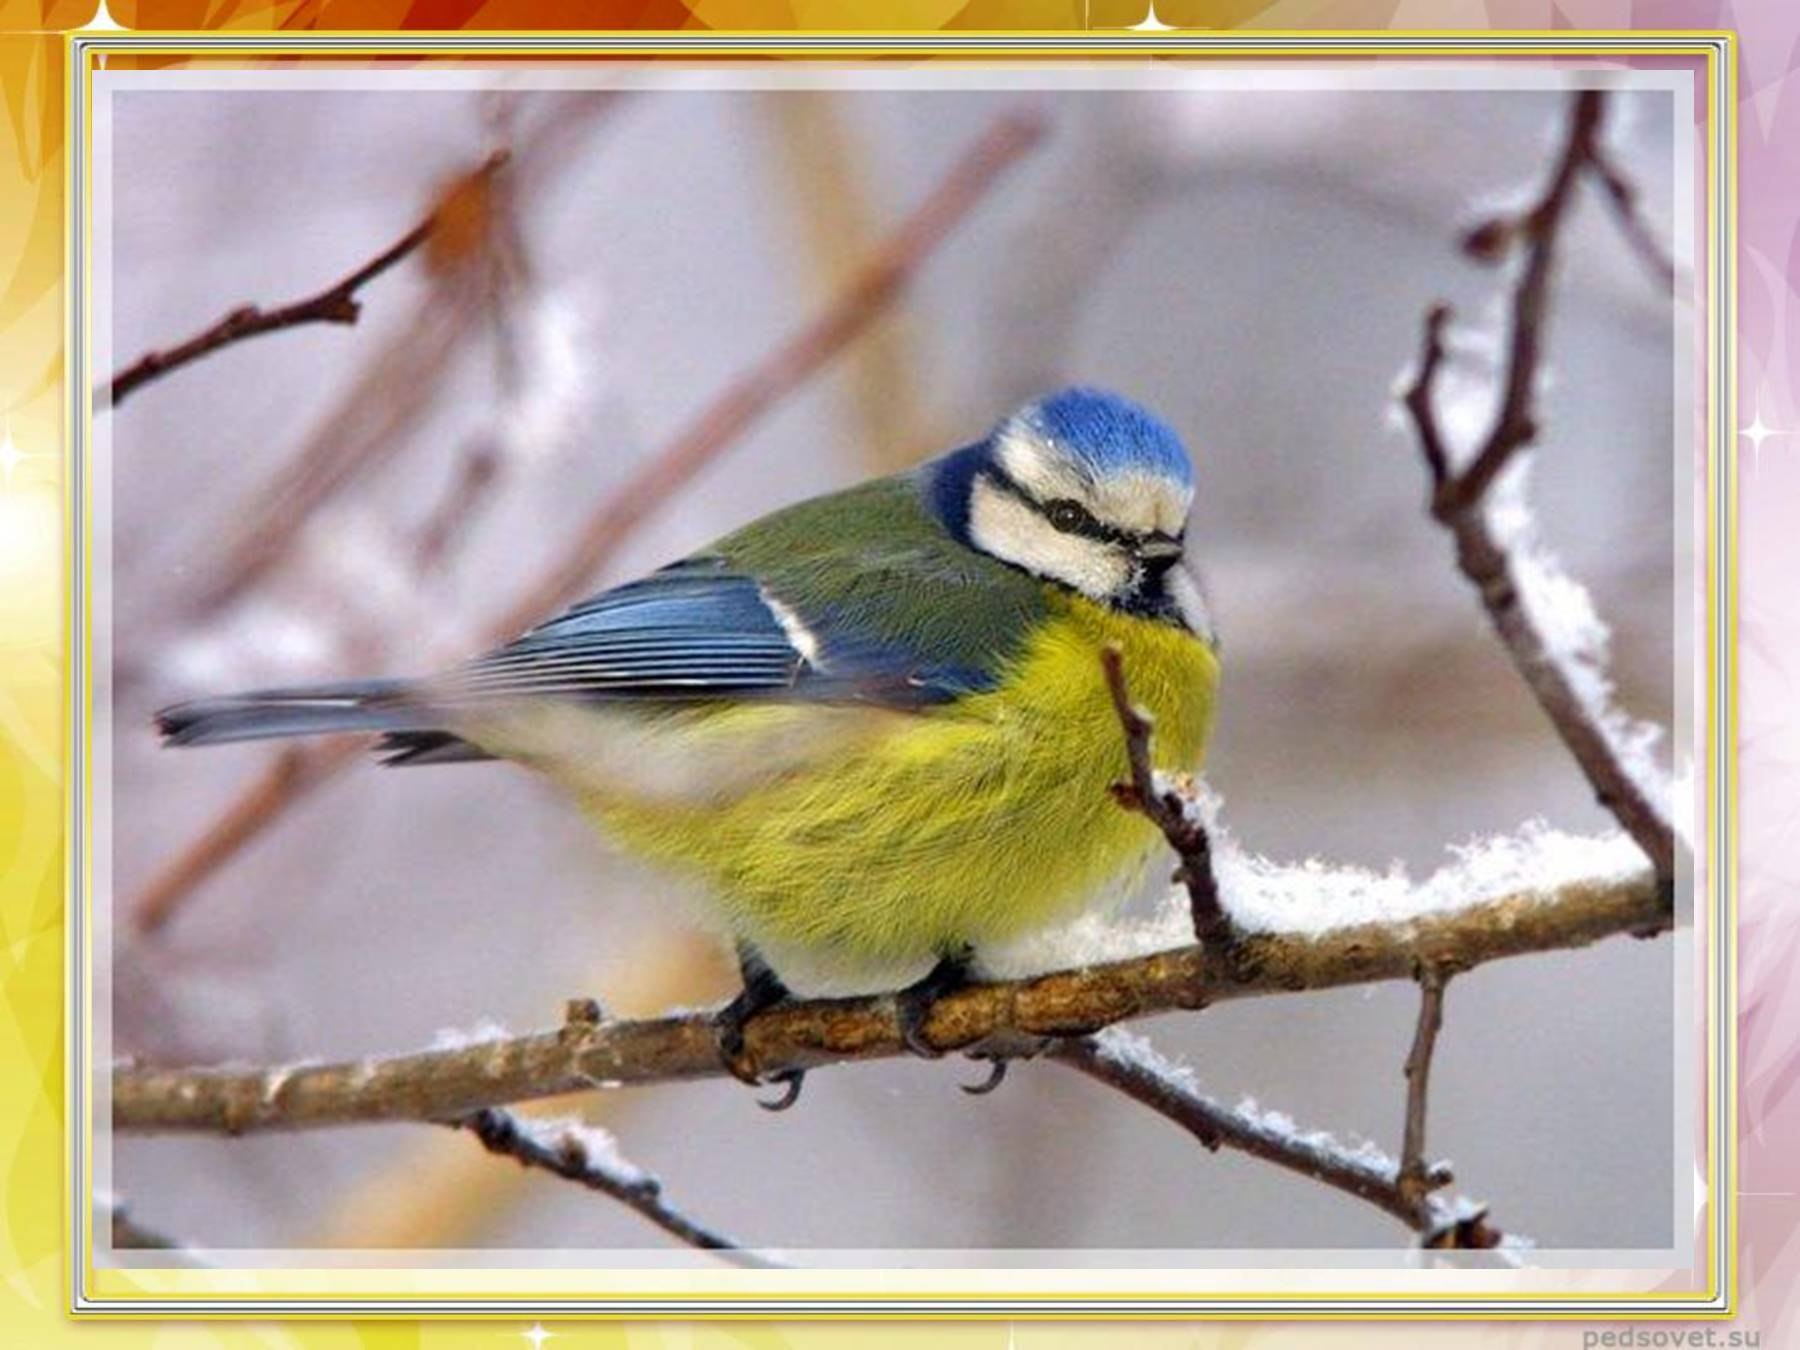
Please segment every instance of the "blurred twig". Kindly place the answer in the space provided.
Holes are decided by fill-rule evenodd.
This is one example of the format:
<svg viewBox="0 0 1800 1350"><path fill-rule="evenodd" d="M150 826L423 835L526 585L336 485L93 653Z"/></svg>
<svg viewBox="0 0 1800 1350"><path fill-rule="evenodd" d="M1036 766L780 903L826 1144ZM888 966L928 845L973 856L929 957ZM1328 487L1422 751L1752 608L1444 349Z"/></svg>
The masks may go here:
<svg viewBox="0 0 1800 1350"><path fill-rule="evenodd" d="M576 533L565 552L487 631L490 643L507 640L577 594L650 515L864 329L900 291L949 234L990 191L1010 166L1039 142L1045 128L1039 118L1013 112L998 118L919 207L888 237L831 305L804 328L724 388L681 433L650 457L600 503ZM198 839L179 852L130 907L136 926L144 932L163 924L197 883L282 815L284 810L356 757L336 742L289 752L232 803Z"/></svg>
<svg viewBox="0 0 1800 1350"><path fill-rule="evenodd" d="M1606 106L1603 93L1589 90L1574 96L1565 144L1541 197L1522 215L1492 220L1472 231L1465 244L1478 256L1493 259L1518 244L1525 256L1510 298L1508 351L1502 395L1489 430L1466 467L1458 468L1436 415L1435 384L1444 360L1443 332L1451 311L1440 303L1428 311L1418 369L1404 397L1431 480L1431 515L1454 536L1459 567L1477 590L1497 635L1601 801L1645 852L1662 878L1674 874L1674 832L1664 810L1627 767L1625 752L1578 686L1578 680L1521 600L1518 562L1492 526L1488 491L1517 455L1537 438L1536 396L1547 320L1546 303L1559 234L1581 175L1596 170L1597 138Z"/></svg>
<svg viewBox="0 0 1800 1350"><path fill-rule="evenodd" d="M1674 292L1678 279L1677 266L1664 244L1658 239L1643 215L1637 185L1611 158L1597 142L1591 151L1591 168L1603 187L1622 234L1647 268Z"/></svg>
<svg viewBox="0 0 1800 1350"><path fill-rule="evenodd" d="M1045 130L1042 118L1017 110L997 119L926 198L862 265L833 302L811 322L723 390L671 443L645 461L584 524L567 556L508 613L507 635L541 618L546 610L570 600L620 547L625 532L668 499L725 448L867 328L1013 164L1040 141Z"/></svg>
<svg viewBox="0 0 1800 1350"><path fill-rule="evenodd" d="M721 1252L738 1265L769 1267L785 1264L747 1252L737 1241L692 1219L664 1198L661 1180L610 1154L606 1137L598 1129L575 1122L534 1120L491 1106L445 1123L473 1134L490 1153L513 1158L524 1167L545 1171L616 1199L690 1247Z"/></svg>
<svg viewBox="0 0 1800 1350"><path fill-rule="evenodd" d="M1428 911L1402 921L1353 926L1321 934L1242 933L1230 949L1198 944L1018 981L973 985L937 1000L921 1028L925 1041L941 1051L978 1050L987 1055L1032 1053L1049 1038L1085 1035L1123 1020L1236 999L1389 980L1412 980L1421 965L1451 971L1528 953L1577 948L1613 935L1663 931L1671 920L1654 876L1648 873L1567 883L1552 891L1498 896L1457 909ZM563 1028L451 1049L333 1064L243 1069L120 1067L113 1081L114 1127L121 1130L246 1132L387 1120L443 1120L481 1108L606 1086L716 1077L725 1074L710 1013L699 1012L648 1020L572 1021ZM755 1016L746 1027L747 1054L761 1074L908 1054L891 996L788 1003Z"/></svg>
<svg viewBox="0 0 1800 1350"><path fill-rule="evenodd" d="M172 347L148 351L129 367L114 374L101 391L106 396L101 405L115 407L139 387L229 345L257 336L313 323L355 324L362 310L358 294L363 287L415 252L440 224L442 202L395 243L334 284L309 297L267 310L253 303L239 306L201 333ZM475 178L486 180L507 160L505 151L497 151L472 173Z"/></svg>
<svg viewBox="0 0 1800 1350"><path fill-rule="evenodd" d="M132 928L141 935L159 931L197 888L292 805L332 775L361 756L366 743L357 737L337 737L301 746L287 746L274 753L263 770L158 872L131 901L127 910Z"/></svg>
<svg viewBox="0 0 1800 1350"><path fill-rule="evenodd" d="M878 217L865 144L859 143L846 94L820 89L764 101L773 122L775 147L788 174L790 217L818 294L827 296L851 277L878 239ZM845 376L857 431L855 452L872 474L888 474L910 466L935 443L929 428L930 405L921 386L915 338L908 313L896 311L874 327L847 358Z"/></svg>
<svg viewBox="0 0 1800 1350"><path fill-rule="evenodd" d="M1501 1235L1486 1223L1484 1209L1445 1201L1433 1193L1453 1180L1445 1164L1421 1169L1419 1186L1408 1186L1404 1166L1372 1149L1351 1150L1324 1132L1298 1130L1280 1117L1246 1106L1228 1107L1199 1092L1184 1071L1162 1059L1149 1045L1114 1030L1056 1044L1046 1056L1121 1092L1186 1129L1210 1151L1224 1147L1249 1154L1373 1204L1416 1231L1426 1247L1490 1248L1499 1245Z"/></svg>
<svg viewBox="0 0 1800 1350"><path fill-rule="evenodd" d="M519 263L509 250L516 241L516 195L510 182L517 157L496 151L485 164L450 181L439 193L424 247L431 285L386 346L358 365L349 387L266 482L233 511L218 556L189 602L189 621L206 620L254 589L288 554L320 509L355 481L391 459L408 443L406 433L459 368L456 359L472 336L485 328L494 333L503 364L510 338L502 310L515 289Z"/></svg>
<svg viewBox="0 0 1800 1350"><path fill-rule="evenodd" d="M466 445L459 460L449 487L417 532L413 554L415 571L423 572L434 570L446 557L453 543L463 535L479 505L490 496L501 467L501 455L491 436L479 435Z"/></svg>

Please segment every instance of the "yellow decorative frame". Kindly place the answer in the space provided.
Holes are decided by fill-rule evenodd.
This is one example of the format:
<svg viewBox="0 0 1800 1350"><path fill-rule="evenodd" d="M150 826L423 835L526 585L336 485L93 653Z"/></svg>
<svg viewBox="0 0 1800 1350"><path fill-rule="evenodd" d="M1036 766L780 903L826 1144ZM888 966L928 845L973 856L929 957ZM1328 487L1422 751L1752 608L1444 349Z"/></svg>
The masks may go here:
<svg viewBox="0 0 1800 1350"><path fill-rule="evenodd" d="M1476 1318L1480 1319L1729 1318L1737 1306L1735 1018L1736 710L1731 678L1736 635L1737 483L1735 441L1736 50L1732 32L1453 32L1415 33L1337 31L1224 34L919 33L349 33L284 36L262 33L76 33L68 36L67 201L78 204L69 260L70 430L79 432L65 503L71 528L65 560L74 601L69 692L71 974L69 1011L68 1140L71 1308L77 1315L330 1318L384 1316L520 1317L522 1313L618 1318L1194 1319ZM85 994L91 987L92 910L88 744L82 734L94 711L85 616L92 612L87 455L92 417L86 281L91 263L91 182L87 171L93 73L106 55L257 59L302 54L316 57L602 55L660 58L767 56L844 59L902 56L985 59L1204 57L1208 59L1491 56L1677 56L1703 59L1706 73L1707 455L1707 725L1706 903L1694 912L1707 926L1707 1268L1703 1290L1549 1294L1498 1289L1463 1293L1321 1291L1212 1295L1037 1290L985 1296L976 1286L986 1272L967 1272L969 1288L934 1291L803 1289L801 1281L836 1278L832 1271L632 1271L650 1290L615 1296L568 1288L573 1272L328 1270L269 1272L95 1267L91 1240L93 1123L83 1108L93 1066ZM461 1289L380 1289L375 1279L397 1274L419 1281L448 1274ZM468 1292L483 1274L503 1275L493 1291ZM683 1290L702 1278L716 1290Z"/></svg>

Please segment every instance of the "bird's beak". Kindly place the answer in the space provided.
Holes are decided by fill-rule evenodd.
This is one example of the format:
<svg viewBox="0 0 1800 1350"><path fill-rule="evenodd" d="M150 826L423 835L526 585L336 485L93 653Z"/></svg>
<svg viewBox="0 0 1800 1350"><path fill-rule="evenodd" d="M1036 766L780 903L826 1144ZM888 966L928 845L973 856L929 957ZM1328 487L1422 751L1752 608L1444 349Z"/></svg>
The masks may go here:
<svg viewBox="0 0 1800 1350"><path fill-rule="evenodd" d="M1153 535L1143 539L1137 546L1138 557L1150 562L1169 562L1181 557L1184 551L1184 541L1179 538L1161 535Z"/></svg>

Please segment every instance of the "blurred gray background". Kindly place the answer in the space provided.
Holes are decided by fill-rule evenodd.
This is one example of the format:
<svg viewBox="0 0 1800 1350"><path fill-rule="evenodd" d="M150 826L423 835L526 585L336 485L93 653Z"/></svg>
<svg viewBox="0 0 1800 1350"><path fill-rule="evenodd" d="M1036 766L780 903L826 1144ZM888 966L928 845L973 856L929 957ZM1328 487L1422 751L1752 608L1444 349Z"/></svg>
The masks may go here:
<svg viewBox="0 0 1800 1350"><path fill-rule="evenodd" d="M620 859L541 783L506 765L389 772L361 763L306 796L139 935L131 906L272 761L267 746L164 753L148 729L154 707L200 693L361 673L415 673L471 651L593 507L741 372L827 303L850 269L1005 108L1040 108L1050 134L945 243L887 316L631 534L595 584L641 573L774 506L897 468L974 437L1021 399L1067 380L1110 385L1161 410L1198 452L1195 542L1226 643L1220 721L1207 772L1249 848L1429 872L1450 845L1539 816L1574 830L1608 825L1488 632L1423 504L1422 466L1389 407L1428 301L1442 296L1490 332L1500 276L1459 256L1457 231L1535 187L1561 130L1561 93L1244 91L764 93L136 92L113 103L111 368L192 333L235 305L304 296L382 250L497 144L516 151L457 256L414 257L368 287L357 327L314 327L248 342L147 387L109 417L115 506L115 1049L150 1060L259 1060L404 1051L491 1020L518 1030L550 1024L573 993L636 1012L723 997L731 978L665 883ZM1404 1235L1371 1208L1241 1157L1208 1154L1158 1118L1052 1066L1022 1065L992 1098L957 1093L973 1066L897 1063L816 1073L796 1111L771 1117L732 1082L640 1090L584 1103L684 1206L756 1244L844 1248L1393 1247ZM1671 942L1619 943L1484 968L1454 982L1434 1082L1431 1146L1504 1226L1554 1248L1660 1246L1672 1240ZM239 1140L118 1138L113 1183L141 1221L202 1246L657 1247L662 1237L618 1205L483 1156L474 1141L418 1126ZM1535 495L1545 533L1613 622L1625 705L1665 724L1672 713L1672 316L1592 195L1579 208L1558 285ZM1235 1004L1142 1027L1227 1101L1246 1093L1307 1123L1397 1148L1413 991L1388 987ZM285 465L337 457L349 467L273 564L224 604L201 603ZM1669 100L1615 97L1609 139L1665 233L1672 190Z"/></svg>

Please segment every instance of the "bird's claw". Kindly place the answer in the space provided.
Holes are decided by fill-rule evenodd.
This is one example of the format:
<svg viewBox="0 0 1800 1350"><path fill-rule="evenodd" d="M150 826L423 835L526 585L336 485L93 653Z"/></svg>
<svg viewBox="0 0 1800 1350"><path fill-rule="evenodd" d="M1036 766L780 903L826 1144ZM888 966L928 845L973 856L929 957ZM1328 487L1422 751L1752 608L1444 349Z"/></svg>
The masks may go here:
<svg viewBox="0 0 1800 1350"><path fill-rule="evenodd" d="M1009 1060L999 1056L994 1056L989 1059L988 1076L980 1082L959 1084L961 1091L972 1096L980 1096L989 1094L999 1087L1006 1077L1009 1067Z"/></svg>
<svg viewBox="0 0 1800 1350"><path fill-rule="evenodd" d="M919 991L916 986L899 992L895 997L896 1015L900 1039L911 1054L922 1058L933 1059L942 1057L944 1052L932 1044L924 1035L924 1026L929 1017L936 995L930 990Z"/></svg>
<svg viewBox="0 0 1800 1350"><path fill-rule="evenodd" d="M935 1059L945 1054L924 1035L924 1028L936 1000L968 984L971 954L966 948L941 958L925 976L894 994L897 1028L901 1041L912 1054L922 1058Z"/></svg>
<svg viewBox="0 0 1800 1350"><path fill-rule="evenodd" d="M743 1028L745 1020L734 1006L729 1005L712 1016L712 1026L719 1060L728 1073L741 1082L751 1086L760 1085L762 1079L753 1066L748 1054Z"/></svg>
<svg viewBox="0 0 1800 1350"><path fill-rule="evenodd" d="M763 1079L758 1080L759 1084L779 1085L782 1091L780 1096L770 1099L757 1098L757 1105L770 1112L786 1111L794 1105L800 1097L806 1075L806 1070L796 1068L779 1071Z"/></svg>
<svg viewBox="0 0 1800 1350"><path fill-rule="evenodd" d="M738 1010L729 1005L713 1016L712 1024L720 1062L727 1072L739 1081L751 1087L779 1086L782 1090L779 1096L771 1099L758 1099L757 1104L769 1111L784 1111L792 1107L799 1098L805 1076L804 1069L788 1069L765 1075L760 1073L748 1051L743 1029L747 1018L740 1015Z"/></svg>

